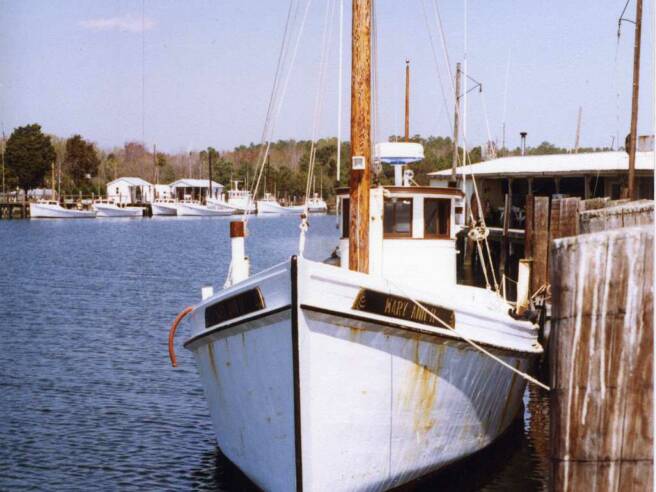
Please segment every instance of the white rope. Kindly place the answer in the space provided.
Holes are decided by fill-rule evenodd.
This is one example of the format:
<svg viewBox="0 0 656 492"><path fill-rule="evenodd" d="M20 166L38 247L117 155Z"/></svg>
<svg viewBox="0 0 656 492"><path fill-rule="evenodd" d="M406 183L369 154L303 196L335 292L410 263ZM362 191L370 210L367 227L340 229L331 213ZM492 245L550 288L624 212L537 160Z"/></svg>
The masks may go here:
<svg viewBox="0 0 656 492"><path fill-rule="evenodd" d="M406 297L411 300L414 304L431 317L437 321L447 329L451 331L464 341L469 344L477 350L486 355L503 366L507 368L527 381L536 385L548 391L550 390L550 387L529 375L512 366L480 345L461 333L425 307L417 300L405 292L403 288L387 279L385 279L389 284L394 286Z"/></svg>
<svg viewBox="0 0 656 492"><path fill-rule="evenodd" d="M336 180L339 184L340 179L341 159L342 127L342 104L343 82L343 27L344 5L344 0L339 0L339 16L338 63L338 97L337 120L337 146L336 169Z"/></svg>

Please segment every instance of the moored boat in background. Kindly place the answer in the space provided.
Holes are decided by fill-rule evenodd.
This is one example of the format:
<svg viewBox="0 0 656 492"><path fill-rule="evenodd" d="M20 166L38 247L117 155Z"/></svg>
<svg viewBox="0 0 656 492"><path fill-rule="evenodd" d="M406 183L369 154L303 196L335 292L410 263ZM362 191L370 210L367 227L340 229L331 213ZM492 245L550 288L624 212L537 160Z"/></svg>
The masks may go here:
<svg viewBox="0 0 656 492"><path fill-rule="evenodd" d="M60 205L57 201L45 200L42 200L30 203L30 218L58 218L62 219L75 218L96 218L96 212L92 210L85 210L77 208L66 208Z"/></svg>
<svg viewBox="0 0 656 492"><path fill-rule="evenodd" d="M96 216L100 218L119 217L142 217L144 209L141 207L121 206L112 200L98 200L93 202L92 208L96 211Z"/></svg>

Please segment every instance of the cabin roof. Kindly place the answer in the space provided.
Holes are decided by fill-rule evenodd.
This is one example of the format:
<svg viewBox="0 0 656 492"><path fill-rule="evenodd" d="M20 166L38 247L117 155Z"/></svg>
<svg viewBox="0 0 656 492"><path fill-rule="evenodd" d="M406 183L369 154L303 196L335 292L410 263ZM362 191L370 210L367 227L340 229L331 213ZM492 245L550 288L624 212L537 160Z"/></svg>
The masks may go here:
<svg viewBox="0 0 656 492"><path fill-rule="evenodd" d="M459 188L447 187L423 186L384 186L384 189L396 194L413 194L436 195L447 195L462 198L464 194ZM349 195L349 188L346 187L336 188L335 193L338 195Z"/></svg>
<svg viewBox="0 0 656 492"><path fill-rule="evenodd" d="M120 182L124 182L132 186L150 186L152 184L138 177L120 177L112 181L107 184L108 186L113 185Z"/></svg>
<svg viewBox="0 0 656 492"><path fill-rule="evenodd" d="M172 188L183 187L196 188L208 188L208 179L198 179L184 178L174 181L168 185ZM212 188L223 188L223 185L218 182L212 181Z"/></svg>
<svg viewBox="0 0 656 492"><path fill-rule="evenodd" d="M570 154L557 154L504 157L470 165L465 168L461 167L457 168L457 175L461 176L464 172L468 174L472 173L476 176L499 177L512 177L549 175L577 175L598 173L620 172L628 170L628 154L623 151L615 151L611 152L605 152ZM636 171L654 171L654 152L636 152ZM451 173L451 169L428 173L433 178L447 178Z"/></svg>

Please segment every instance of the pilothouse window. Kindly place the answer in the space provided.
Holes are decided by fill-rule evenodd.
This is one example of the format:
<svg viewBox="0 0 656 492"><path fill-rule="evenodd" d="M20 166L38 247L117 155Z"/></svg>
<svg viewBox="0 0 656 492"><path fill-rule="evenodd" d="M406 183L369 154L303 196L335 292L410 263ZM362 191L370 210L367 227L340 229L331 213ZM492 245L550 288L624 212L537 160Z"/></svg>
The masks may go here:
<svg viewBox="0 0 656 492"><path fill-rule="evenodd" d="M438 238L449 238L450 200L444 199L424 199L424 231L425 237Z"/></svg>
<svg viewBox="0 0 656 492"><path fill-rule="evenodd" d="M384 207L384 237L412 237L412 215L413 203L411 198L392 198L385 200Z"/></svg>

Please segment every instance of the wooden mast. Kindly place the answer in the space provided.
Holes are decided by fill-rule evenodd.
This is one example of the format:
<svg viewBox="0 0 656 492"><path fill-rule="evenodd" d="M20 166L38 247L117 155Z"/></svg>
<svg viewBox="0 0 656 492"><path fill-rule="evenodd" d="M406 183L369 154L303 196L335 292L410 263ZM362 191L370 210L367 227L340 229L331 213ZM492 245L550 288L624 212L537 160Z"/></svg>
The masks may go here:
<svg viewBox="0 0 656 492"><path fill-rule="evenodd" d="M369 210L371 150L371 0L352 0L352 65L351 88L351 155L352 165L350 179L349 268L354 271L369 273Z"/></svg>
<svg viewBox="0 0 656 492"><path fill-rule="evenodd" d="M642 0L637 0L636 5L635 34L634 55L633 78L632 103L631 126L629 140L629 161L628 184L628 197L631 201L636 199L635 180L635 163L637 139L637 127L639 88L640 64L641 38L642 10Z"/></svg>
<svg viewBox="0 0 656 492"><path fill-rule="evenodd" d="M410 88L409 81L410 77L409 60L406 60L406 64L405 95L405 141L409 143L409 113L410 109L409 104L409 98Z"/></svg>

